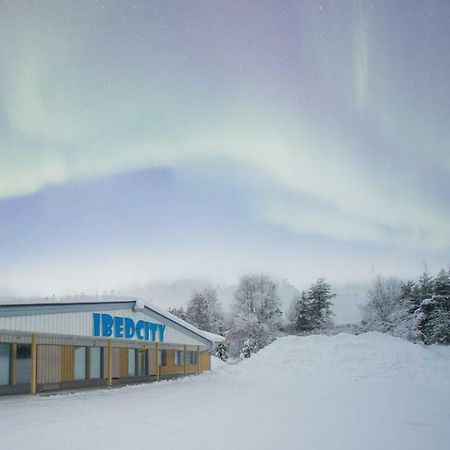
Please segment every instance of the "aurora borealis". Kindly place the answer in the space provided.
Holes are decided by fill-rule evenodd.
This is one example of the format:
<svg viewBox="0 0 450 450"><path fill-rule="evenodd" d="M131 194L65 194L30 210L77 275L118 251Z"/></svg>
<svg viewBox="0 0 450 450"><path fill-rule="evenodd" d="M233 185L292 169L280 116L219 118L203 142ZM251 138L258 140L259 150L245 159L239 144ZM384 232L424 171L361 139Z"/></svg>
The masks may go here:
<svg viewBox="0 0 450 450"><path fill-rule="evenodd" d="M207 277L219 282L233 280L245 271L265 271L286 277L301 285L322 274L334 280L368 279L374 271L407 277L422 270L424 262L432 268L450 264L450 26L450 3L444 0L372 1L82 1L0 1L0 288L8 292L56 292L113 288L126 282L183 277Z"/></svg>

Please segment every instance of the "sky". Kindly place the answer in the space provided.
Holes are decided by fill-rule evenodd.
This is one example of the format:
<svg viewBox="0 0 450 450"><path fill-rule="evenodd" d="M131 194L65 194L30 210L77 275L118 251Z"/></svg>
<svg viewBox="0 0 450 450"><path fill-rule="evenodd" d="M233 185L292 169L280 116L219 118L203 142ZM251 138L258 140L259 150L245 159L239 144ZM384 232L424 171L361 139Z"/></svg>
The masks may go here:
<svg viewBox="0 0 450 450"><path fill-rule="evenodd" d="M427 267L431 272L450 264L450 26L450 3L445 0L237 1L0 1L0 295L44 295L102 291L156 280L205 279L230 284L247 272L263 272L286 279L300 287L322 276L334 282L370 280L376 273L413 278Z"/></svg>

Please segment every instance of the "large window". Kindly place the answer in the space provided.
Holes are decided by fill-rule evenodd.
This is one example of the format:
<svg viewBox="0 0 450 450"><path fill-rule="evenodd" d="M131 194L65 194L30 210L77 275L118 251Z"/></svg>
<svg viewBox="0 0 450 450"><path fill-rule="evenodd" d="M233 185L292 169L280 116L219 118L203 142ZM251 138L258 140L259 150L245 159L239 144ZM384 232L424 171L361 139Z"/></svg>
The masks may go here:
<svg viewBox="0 0 450 450"><path fill-rule="evenodd" d="M75 347L74 354L75 367L74 368L74 379L77 380L82 380L86 379L86 347Z"/></svg>
<svg viewBox="0 0 450 450"><path fill-rule="evenodd" d="M191 365L196 365L198 362L198 355L196 351L189 351L188 354L188 364Z"/></svg>
<svg viewBox="0 0 450 450"><path fill-rule="evenodd" d="M167 354L166 350L160 350L159 353L159 365L162 366L166 366L167 364Z"/></svg>
<svg viewBox="0 0 450 450"><path fill-rule="evenodd" d="M93 379L101 378L102 376L102 348L100 347L91 347L90 350L90 365L89 363L90 369L90 378Z"/></svg>
<svg viewBox="0 0 450 450"><path fill-rule="evenodd" d="M30 383L31 367L31 345L25 344L17 344L17 363L16 368L17 372L17 384L26 384Z"/></svg>
<svg viewBox="0 0 450 450"><path fill-rule="evenodd" d="M0 343L0 385L6 385L10 383L10 375L11 353L11 344Z"/></svg>
<svg viewBox="0 0 450 450"><path fill-rule="evenodd" d="M175 365L184 365L184 351L176 351L174 352L175 358Z"/></svg>
<svg viewBox="0 0 450 450"><path fill-rule="evenodd" d="M131 376L135 376L136 374L136 350L134 349L128 349L128 375Z"/></svg>

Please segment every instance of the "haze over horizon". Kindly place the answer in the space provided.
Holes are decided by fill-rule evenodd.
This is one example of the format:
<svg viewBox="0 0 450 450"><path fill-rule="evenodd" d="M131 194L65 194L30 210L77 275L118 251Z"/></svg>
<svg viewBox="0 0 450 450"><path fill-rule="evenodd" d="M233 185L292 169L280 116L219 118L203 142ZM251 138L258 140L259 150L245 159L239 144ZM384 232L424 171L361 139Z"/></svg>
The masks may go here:
<svg viewBox="0 0 450 450"><path fill-rule="evenodd" d="M303 288L322 276L335 283L366 282L377 273L405 278L418 276L425 264L431 272L450 265L450 97L448 43L450 39L450 3L442 1L272 1L110 2L1 2L0 11L0 295L63 295L81 291L92 293L155 281L206 280L224 285L235 284L244 273L264 272Z"/></svg>

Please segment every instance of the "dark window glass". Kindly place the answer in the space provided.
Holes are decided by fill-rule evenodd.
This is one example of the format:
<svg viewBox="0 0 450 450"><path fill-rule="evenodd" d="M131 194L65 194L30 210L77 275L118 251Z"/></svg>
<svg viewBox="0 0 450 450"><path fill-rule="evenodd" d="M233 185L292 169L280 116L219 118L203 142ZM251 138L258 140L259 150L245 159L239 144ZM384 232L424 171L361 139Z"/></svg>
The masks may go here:
<svg viewBox="0 0 450 450"><path fill-rule="evenodd" d="M31 345L25 344L17 344L17 384L26 384L30 383L31 367Z"/></svg>

